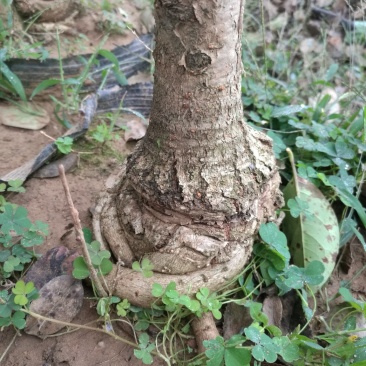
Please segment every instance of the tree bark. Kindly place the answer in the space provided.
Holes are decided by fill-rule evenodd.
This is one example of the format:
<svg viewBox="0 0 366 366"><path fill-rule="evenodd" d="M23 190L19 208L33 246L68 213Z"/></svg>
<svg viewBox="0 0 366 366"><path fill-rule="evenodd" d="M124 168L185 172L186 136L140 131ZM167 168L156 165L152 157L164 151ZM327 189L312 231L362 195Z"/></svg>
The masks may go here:
<svg viewBox="0 0 366 366"><path fill-rule="evenodd" d="M115 293L140 306L149 306L153 299L150 293L152 283L167 284L174 280L180 292L193 293L203 286L215 291L241 271L251 253L253 240L261 223L274 219L276 209L282 205L282 199L278 187L280 182L270 138L246 125L243 119L241 96L241 42L244 0L155 0L156 32L154 94L149 128L145 137L127 160L118 177L110 182L98 205L94 222L97 239L110 248L123 267L117 268L106 279L115 285ZM128 268L132 262L144 257L150 259L154 266L155 276L146 280Z"/></svg>

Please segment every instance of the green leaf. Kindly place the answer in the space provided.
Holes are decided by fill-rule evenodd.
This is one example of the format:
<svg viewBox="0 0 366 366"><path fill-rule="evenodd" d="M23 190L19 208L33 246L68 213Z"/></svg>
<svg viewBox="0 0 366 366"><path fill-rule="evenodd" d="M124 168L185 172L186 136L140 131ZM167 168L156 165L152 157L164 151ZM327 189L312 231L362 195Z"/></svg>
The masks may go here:
<svg viewBox="0 0 366 366"><path fill-rule="evenodd" d="M225 351L224 340L221 336L217 336L215 339L211 340L205 340L204 339L203 344L206 349L205 354L208 358L207 366L220 366L223 364Z"/></svg>
<svg viewBox="0 0 366 366"><path fill-rule="evenodd" d="M323 276L322 274L324 270L324 266L321 262L317 261L313 261L308 264L305 268L300 268L296 266L292 265L285 271L284 275L287 279L284 281L285 285L291 288L295 289L299 289L304 288L305 284L312 285L318 285L323 282Z"/></svg>
<svg viewBox="0 0 366 366"><path fill-rule="evenodd" d="M59 151L64 154L69 154L72 150L73 140L71 137L65 136L67 137L59 137L55 142L56 145Z"/></svg>
<svg viewBox="0 0 366 366"><path fill-rule="evenodd" d="M32 226L31 226L29 230L35 232L39 233L45 236L47 236L49 233L49 228L48 224L45 223L41 221L37 220L36 220Z"/></svg>
<svg viewBox="0 0 366 366"><path fill-rule="evenodd" d="M103 49L101 49L96 52L113 63L114 67L119 68L119 62L117 57L110 51Z"/></svg>
<svg viewBox="0 0 366 366"><path fill-rule="evenodd" d="M282 228L288 239L290 251L293 259L293 263L300 267L304 267L309 263L315 260L320 260L323 264L325 268L323 281L319 284L319 288L329 278L333 270L338 252L340 236L339 231L338 222L333 210L328 202L318 188L308 181L302 178L298 177L298 187L296 187L293 180L289 182L284 191L284 196L287 203L292 198L299 197L301 201L305 201L308 205L307 212L312 214L305 215L301 212L298 218L294 218L287 212L284 220L282 224Z"/></svg>
<svg viewBox="0 0 366 366"><path fill-rule="evenodd" d="M87 244L87 246L91 261L94 267L95 266L99 266L101 265L103 260L105 259L109 259L111 255L110 251L104 250L100 250L101 244L97 241L93 241L89 244Z"/></svg>
<svg viewBox="0 0 366 366"><path fill-rule="evenodd" d="M0 262L5 262L11 254L10 250L0 250Z"/></svg>
<svg viewBox="0 0 366 366"><path fill-rule="evenodd" d="M227 348L224 355L225 365L232 366L249 366L250 364L251 358L251 354L250 350L242 348Z"/></svg>
<svg viewBox="0 0 366 366"><path fill-rule="evenodd" d="M140 349L138 350L134 350L134 355L139 359L141 359L144 364L152 364L153 360L152 356L151 355L151 351L155 348L154 344L149 344L149 339L148 334L144 333L139 336L139 345Z"/></svg>
<svg viewBox="0 0 366 366"><path fill-rule="evenodd" d="M153 275L153 265L148 258L143 258L141 262L141 267L143 275L146 278L151 278Z"/></svg>
<svg viewBox="0 0 366 366"><path fill-rule="evenodd" d="M12 246L12 255L16 257L20 260L20 262L24 264L26 263L30 263L34 255L33 256L33 251L31 251L23 247L23 246L19 244Z"/></svg>
<svg viewBox="0 0 366 366"><path fill-rule="evenodd" d="M4 234L8 234L12 231L19 235L23 234L25 230L29 229L31 226L31 222L28 218L28 212L24 207L20 206L15 206L8 203L3 206L4 212L0 214L0 225L2 225L1 230Z"/></svg>
<svg viewBox="0 0 366 366"><path fill-rule="evenodd" d="M113 269L113 263L108 259L104 258L101 263L99 267L99 269L102 275L104 275L104 276L110 273Z"/></svg>
<svg viewBox="0 0 366 366"><path fill-rule="evenodd" d="M311 216L311 212L310 214L308 210L309 207L307 202L302 200L298 197L295 197L295 199L292 199L292 198L287 201L287 205L290 210L290 213L292 217L297 218L301 215L299 214L303 214L306 216Z"/></svg>
<svg viewBox="0 0 366 366"><path fill-rule="evenodd" d="M117 314L122 317L126 316L127 315L127 311L130 307L131 305L127 299L124 299L124 300L117 304L116 309L117 307Z"/></svg>
<svg viewBox="0 0 366 366"><path fill-rule="evenodd" d="M33 282L29 282L25 284L25 282L21 280L19 280L15 285L15 286L12 290L12 291L15 295L14 299L14 303L23 306L27 304L29 300L28 299L27 295L36 289L35 288Z"/></svg>
<svg viewBox="0 0 366 366"><path fill-rule="evenodd" d="M159 297L163 295L164 294L164 290L162 286L160 284L154 283L152 287L152 295L155 297ZM135 262L133 263L137 263L139 262Z"/></svg>
<svg viewBox="0 0 366 366"><path fill-rule="evenodd" d="M132 263L132 268L134 271L141 272L142 270L140 263L137 261L136 261Z"/></svg>
<svg viewBox="0 0 366 366"><path fill-rule="evenodd" d="M115 68L112 69L112 70L115 77L119 85L124 86L124 85L128 85L128 81L124 73L119 70Z"/></svg>
<svg viewBox="0 0 366 366"><path fill-rule="evenodd" d="M84 235L84 239L86 243L90 244L91 243L93 239L93 235L91 230L88 228L83 228L82 230Z"/></svg>
<svg viewBox="0 0 366 366"><path fill-rule="evenodd" d="M337 73L339 66L339 65L334 63L334 64L331 65L326 72L325 76L325 80L330 82Z"/></svg>
<svg viewBox="0 0 366 366"><path fill-rule="evenodd" d="M365 307L365 303L354 298L351 293L347 288L341 287L338 291L341 296L343 297L344 301L348 302L353 308L360 312L364 311Z"/></svg>
<svg viewBox="0 0 366 366"><path fill-rule="evenodd" d="M366 362L366 337L362 337L364 338L361 338L354 343L356 349L354 354L355 360L361 366L361 362L363 362L363 366L365 366ZM353 364L354 365L357 363Z"/></svg>
<svg viewBox="0 0 366 366"><path fill-rule="evenodd" d="M33 91L30 97L30 100L34 98L33 97L40 93L42 91L48 88L62 83L62 81L58 79L48 79L39 83L35 89Z"/></svg>
<svg viewBox="0 0 366 366"><path fill-rule="evenodd" d="M268 245L282 256L286 263L288 263L290 258L290 254L287 245L287 240L285 234L280 231L277 226L273 223L269 223L260 225L259 233L263 241L265 241Z"/></svg>
<svg viewBox="0 0 366 366"><path fill-rule="evenodd" d="M268 324L268 318L262 311L262 304L260 303L249 300L247 302L246 300L245 307L249 308L250 315L253 320L263 324L264 326Z"/></svg>
<svg viewBox="0 0 366 366"><path fill-rule="evenodd" d="M8 81L14 90L23 101L27 100L25 92L22 83L19 78L15 75L3 61L0 61L0 73L2 73Z"/></svg>
<svg viewBox="0 0 366 366"><path fill-rule="evenodd" d="M17 311L12 315L11 320L12 323L16 328L21 329L25 328L26 323L25 318L25 313L21 311Z"/></svg>
<svg viewBox="0 0 366 366"><path fill-rule="evenodd" d="M11 255L12 256L9 256L7 260L4 262L3 267L4 271L10 273L14 271L16 266L17 267L20 263L20 259L15 257Z"/></svg>
<svg viewBox="0 0 366 366"><path fill-rule="evenodd" d="M278 107L274 107L272 111L271 117L276 118L284 116L290 116L288 115L299 113L309 108L309 106L303 105L288 105L286 106Z"/></svg>
<svg viewBox="0 0 366 366"><path fill-rule="evenodd" d="M89 277L90 273L83 257L79 256L81 257L77 257L73 262L73 268L74 268L72 273L75 279L84 279L88 277Z"/></svg>
<svg viewBox="0 0 366 366"><path fill-rule="evenodd" d="M22 246L26 248L26 247L30 247L40 245L44 242L44 237L37 232L36 231L32 231L28 230L30 231L25 232L21 241Z"/></svg>
<svg viewBox="0 0 366 366"><path fill-rule="evenodd" d="M336 186L336 191L338 194L340 199L345 205L354 209L357 213L364 226L365 228L366 226L366 213L365 209L357 198L347 191L345 190L340 189Z"/></svg>
<svg viewBox="0 0 366 366"><path fill-rule="evenodd" d="M13 192L24 193L25 191L24 187L22 187L23 183L24 183L22 180L18 179L14 180L7 181L9 186L7 190L9 192Z"/></svg>
<svg viewBox="0 0 366 366"><path fill-rule="evenodd" d="M290 339L286 336L281 336L283 337L277 337L273 339L273 342L278 345L280 349L279 353L286 362L291 363L296 360L300 358L300 355L299 348L296 344L292 343Z"/></svg>

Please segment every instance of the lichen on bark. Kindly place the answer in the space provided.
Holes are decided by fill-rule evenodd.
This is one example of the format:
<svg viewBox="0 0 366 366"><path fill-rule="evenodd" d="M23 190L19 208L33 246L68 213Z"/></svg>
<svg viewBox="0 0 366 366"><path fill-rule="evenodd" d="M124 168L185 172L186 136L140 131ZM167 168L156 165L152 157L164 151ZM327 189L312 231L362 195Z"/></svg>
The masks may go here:
<svg viewBox="0 0 366 366"><path fill-rule="evenodd" d="M260 224L275 219L275 210L283 203L278 187L280 181L270 139L246 125L243 119L241 96L241 45L243 2L235 0L218 1L212 0L155 0L156 30L154 93L150 122L147 134L128 158L116 179L110 182L98 205L94 221L98 239L110 247L115 256L125 266L114 270L109 279L118 276L114 283L117 294L141 306L149 306L152 282L164 284L175 281L180 292L193 293L203 286L216 290L241 271L251 253L252 243ZM128 268L132 261L147 257L154 265L155 275L152 280L139 277Z"/></svg>

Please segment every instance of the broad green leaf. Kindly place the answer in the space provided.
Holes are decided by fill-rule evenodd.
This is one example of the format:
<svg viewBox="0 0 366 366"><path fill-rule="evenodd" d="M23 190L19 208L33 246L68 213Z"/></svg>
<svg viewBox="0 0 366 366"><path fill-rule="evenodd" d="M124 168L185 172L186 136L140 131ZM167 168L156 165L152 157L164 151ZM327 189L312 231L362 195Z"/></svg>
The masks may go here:
<svg viewBox="0 0 366 366"><path fill-rule="evenodd" d="M84 235L84 239L87 244L88 242L88 244L92 242L93 236L92 231L88 228L83 228L82 230Z"/></svg>
<svg viewBox="0 0 366 366"><path fill-rule="evenodd" d="M163 295L164 294L164 290L162 286L160 284L154 283L152 287L152 295L155 297L159 297ZM135 261L134 263L136 263Z"/></svg>
<svg viewBox="0 0 366 366"><path fill-rule="evenodd" d="M1 230L5 234L9 234L13 230L16 234L21 235L27 229L31 228L31 222L28 218L28 212L24 207L20 206L16 206L7 203L3 206L4 212L0 214L0 225L2 225Z"/></svg>
<svg viewBox="0 0 366 366"><path fill-rule="evenodd" d="M249 366L250 364L251 358L251 354L250 350L242 348L227 348L224 355L225 365L236 366Z"/></svg>
<svg viewBox="0 0 366 366"><path fill-rule="evenodd" d="M2 73L11 85L14 90L23 101L26 101L26 96L22 83L18 77L14 74L4 62L0 61L0 74Z"/></svg>
<svg viewBox="0 0 366 366"><path fill-rule="evenodd" d="M20 311L17 311L12 315L11 320L12 324L17 328L19 329L23 329L24 328L26 324L25 317L26 314L24 312Z"/></svg>
<svg viewBox="0 0 366 366"><path fill-rule="evenodd" d="M109 259L105 258L103 258L101 263L99 267L100 271L102 275L106 275L110 273L111 272L113 268L113 264L112 263Z"/></svg>
<svg viewBox="0 0 366 366"><path fill-rule="evenodd" d="M309 108L308 106L304 105L287 105L289 106L277 107L273 108L272 112L271 117L278 117L287 116L301 112Z"/></svg>
<svg viewBox="0 0 366 366"><path fill-rule="evenodd" d="M0 251L0 262L4 262L8 259L11 254L12 253L8 250L3 250L5 249L1 250Z"/></svg>
<svg viewBox="0 0 366 366"><path fill-rule="evenodd" d="M224 358L225 351L224 340L221 336L217 336L215 339L203 341L203 344L206 348L205 354L209 359L208 363L207 361L207 366L221 366L223 362Z"/></svg>
<svg viewBox="0 0 366 366"><path fill-rule="evenodd" d="M259 233L263 241L264 241L273 249L282 256L286 263L288 263L290 258L290 254L288 250L286 237L283 232L280 231L277 226L273 223L269 223L260 225Z"/></svg>
<svg viewBox="0 0 366 366"><path fill-rule="evenodd" d="M72 273L75 278L78 279L84 279L88 277L90 273L83 257L77 257L73 262L73 268L74 268Z"/></svg>
<svg viewBox="0 0 366 366"><path fill-rule="evenodd" d="M361 338L355 342L356 349L355 352L355 361L357 361L357 364L365 366L366 364L366 337L362 337L364 338ZM363 362L363 364L360 363Z"/></svg>
<svg viewBox="0 0 366 366"><path fill-rule="evenodd" d="M336 74L338 70L339 66L338 64L332 64L326 72L325 76L325 80L327 81L331 81Z"/></svg>
<svg viewBox="0 0 366 366"><path fill-rule="evenodd" d="M298 197L303 201L307 202L307 214L302 213L296 218L292 217L290 213L286 211L286 216L283 222L282 228L288 239L290 251L293 259L293 263L300 267L306 267L311 261L321 261L325 268L323 280L319 287L329 278L334 268L336 259L338 253L340 236L339 231L338 222L333 210L328 202L318 188L308 181L302 178L298 177L298 187L296 187L293 180L289 182L284 191L284 195L286 202L291 199Z"/></svg>
<svg viewBox="0 0 366 366"><path fill-rule="evenodd" d="M273 339L274 343L276 343L281 349L279 353L283 358L285 361L290 363L300 358L299 348L296 344L292 343L290 339L286 336L281 336L283 337L277 337Z"/></svg>

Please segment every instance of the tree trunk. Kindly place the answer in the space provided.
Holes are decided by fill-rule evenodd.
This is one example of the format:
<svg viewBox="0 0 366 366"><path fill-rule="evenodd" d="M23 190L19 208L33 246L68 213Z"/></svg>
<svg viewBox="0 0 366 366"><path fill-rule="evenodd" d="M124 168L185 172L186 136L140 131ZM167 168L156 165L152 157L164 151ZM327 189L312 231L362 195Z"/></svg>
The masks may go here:
<svg viewBox="0 0 366 366"><path fill-rule="evenodd" d="M167 284L174 280L180 293L193 293L204 286L216 291L241 271L251 253L253 240L261 223L274 219L275 211L283 202L278 187L280 181L270 139L246 125L243 120L241 97L241 45L243 6L244 0L155 0L156 33L154 93L150 124L146 135L126 162L117 178L109 182L96 210L95 225L97 239L110 247L115 256L124 266L115 269L106 281L114 287L114 293L140 306L149 306L153 300L151 293L151 283ZM153 264L155 273L153 279L146 279L130 269L131 262L148 257Z"/></svg>

